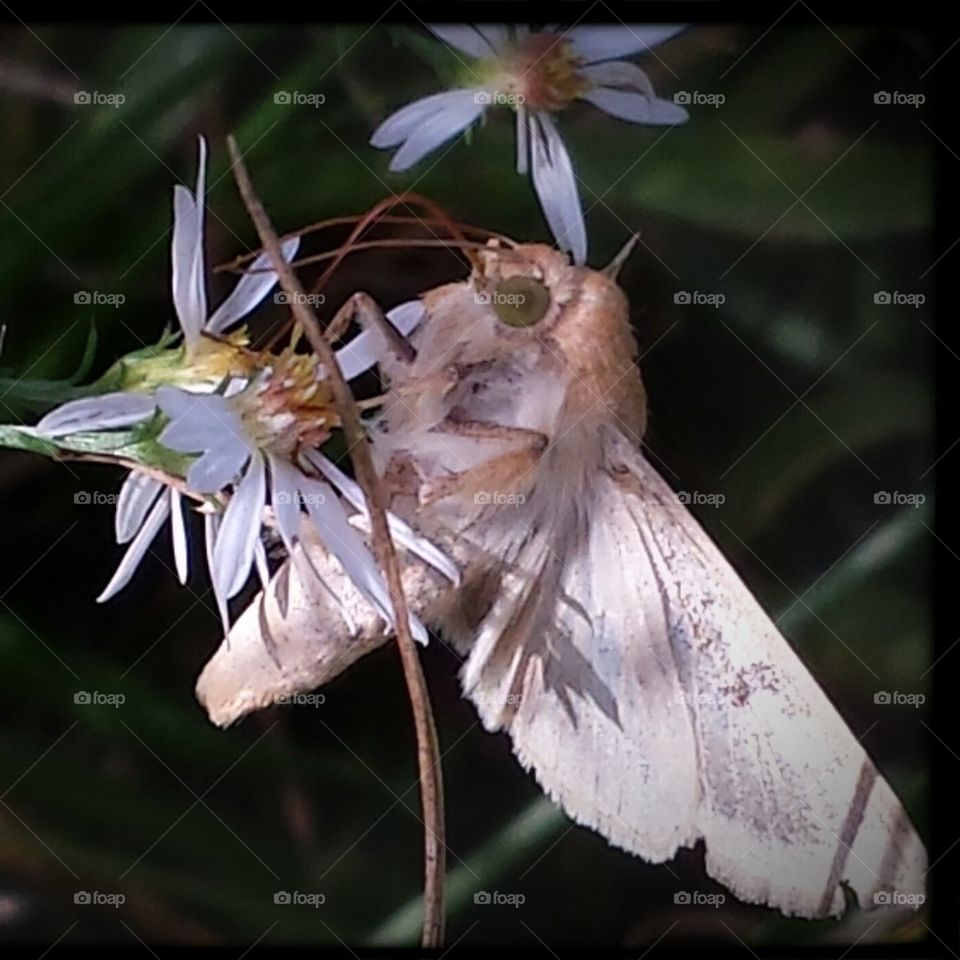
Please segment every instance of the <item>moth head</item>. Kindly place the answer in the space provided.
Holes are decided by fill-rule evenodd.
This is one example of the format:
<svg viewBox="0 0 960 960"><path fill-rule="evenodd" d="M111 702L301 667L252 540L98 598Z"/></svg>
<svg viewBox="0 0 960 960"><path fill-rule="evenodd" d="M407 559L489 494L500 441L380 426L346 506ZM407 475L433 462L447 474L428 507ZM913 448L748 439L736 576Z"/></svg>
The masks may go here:
<svg viewBox="0 0 960 960"><path fill-rule="evenodd" d="M542 337L556 325L567 305L571 304L578 296L577 278L580 268L573 267L565 255L545 245L534 244L520 245L511 249L493 243L471 257L474 269L470 282L477 302L486 306L496 320L496 326L504 336L521 337L524 331Z"/></svg>
<svg viewBox="0 0 960 960"><path fill-rule="evenodd" d="M568 384L567 405L574 418L584 416L584 423L590 422L590 414L613 414L634 438L642 435L646 410L645 397L635 361L637 353L626 297L614 279L616 271L600 271L571 264L566 255L543 244L524 244L509 248L493 243L472 256L473 270L470 282L475 301L483 304L484 325L499 344L498 353L514 357L516 351L535 349L552 375Z"/></svg>

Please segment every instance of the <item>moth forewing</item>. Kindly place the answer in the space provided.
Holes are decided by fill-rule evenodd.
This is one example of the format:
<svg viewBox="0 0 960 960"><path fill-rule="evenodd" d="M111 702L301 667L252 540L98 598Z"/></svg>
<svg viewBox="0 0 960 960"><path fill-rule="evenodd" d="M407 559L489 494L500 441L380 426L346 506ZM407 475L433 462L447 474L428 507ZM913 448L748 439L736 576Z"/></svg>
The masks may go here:
<svg viewBox="0 0 960 960"><path fill-rule="evenodd" d="M225 727L251 712L279 703L292 702L296 695L309 692L335 678L360 657L384 644L389 637L388 626L346 573L337 559L320 543L307 520L302 521L302 535L293 552L245 610L201 672L196 685L196 695L213 723ZM403 584L413 615L419 615L451 586L449 580L413 556L403 554Z"/></svg>
<svg viewBox="0 0 960 960"><path fill-rule="evenodd" d="M844 901L840 883L848 883L866 908L884 901L880 894L895 891L921 903L927 857L902 806L823 691L725 558L659 475L640 454L614 434L610 461L626 467L618 482L636 517L644 548L638 562L649 565L658 581L666 630L684 689L684 700L698 744L703 799L696 829L705 840L707 869L743 899L773 904L791 915L818 916L842 912Z"/></svg>

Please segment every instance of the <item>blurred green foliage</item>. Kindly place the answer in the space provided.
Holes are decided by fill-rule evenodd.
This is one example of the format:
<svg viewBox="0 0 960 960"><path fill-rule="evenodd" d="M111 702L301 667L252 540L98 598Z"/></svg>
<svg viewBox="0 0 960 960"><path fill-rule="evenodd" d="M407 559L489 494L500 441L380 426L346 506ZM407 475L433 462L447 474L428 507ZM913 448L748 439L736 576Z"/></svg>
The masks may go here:
<svg viewBox="0 0 960 960"><path fill-rule="evenodd" d="M876 690L929 692L930 638L932 339L926 309L874 303L876 291L923 292L932 257L932 142L918 109L873 104L875 90L911 90L933 58L928 37L905 30L782 26L696 27L642 61L661 92L723 92L722 107L694 106L687 126L668 130L623 124L584 105L559 118L582 182L594 265L603 265L637 228L643 243L624 271L651 401L651 455L674 488L725 494L722 509L698 508L699 516L783 627L926 833L928 786L921 725L927 710L875 706ZM387 648L331 684L322 707L269 711L227 732L212 729L191 695L194 677L219 640L218 622L205 578L179 588L164 539L127 591L103 608L93 602L118 560L109 505L77 505L78 491L117 492L123 472L4 451L0 473L5 540L0 569L0 937L11 940L231 942L416 943L422 864L413 732L397 657ZM384 25L47 27L0 31L0 103L6 140L0 156L0 323L6 325L0 419L15 424L41 404L17 379L66 380L78 367L93 320L99 336L91 375L100 375L118 355L156 341L171 319L168 252L173 182L193 183L197 132L212 142L208 226L212 264L250 249L254 236L227 170L223 136L235 132L275 223L286 232L331 216L361 213L394 191L416 188L459 218L525 240L548 239L531 188L513 172L512 121L504 114L402 177L387 173L388 156L365 145L386 113L437 88L451 55L418 28ZM668 871L626 856L556 812L513 760L506 737L485 735L456 690L456 657L438 642L423 654L440 726L450 834L449 939L465 945L627 945L684 939L790 943L857 939L863 920L803 924L730 901L720 910L673 907L676 889L712 890L699 851L683 853ZM326 291L330 313L354 289L366 289L389 306L465 270L448 252L415 250L351 256ZM474 905L477 890L523 892L523 910ZM74 105L71 90L123 92L123 106ZM918 926L895 918L870 929L868 940L916 936ZM74 904L76 891L124 893L122 909ZM274 905L275 892L323 892L322 908ZM93 290L125 295L124 305L90 310L73 295ZM922 509L874 503L877 491L927 494ZM123 707L75 704L78 690L123 693ZM317 109L275 103L275 92L323 92ZM723 293L722 307L676 304L677 291ZM344 236L335 230L308 240L307 254L333 248ZM284 319L269 306L263 330Z"/></svg>

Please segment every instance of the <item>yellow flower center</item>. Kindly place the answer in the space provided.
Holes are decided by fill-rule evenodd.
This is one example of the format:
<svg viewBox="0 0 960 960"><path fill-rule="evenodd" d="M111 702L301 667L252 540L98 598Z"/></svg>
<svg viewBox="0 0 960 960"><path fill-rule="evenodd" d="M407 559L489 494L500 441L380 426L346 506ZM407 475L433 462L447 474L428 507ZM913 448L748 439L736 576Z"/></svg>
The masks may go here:
<svg viewBox="0 0 960 960"><path fill-rule="evenodd" d="M581 73L582 59L575 52L569 40L561 35L545 32L531 34L517 43L514 48L495 61L492 80L498 92L505 95L518 105L522 104L533 110L560 110L593 86Z"/></svg>
<svg viewBox="0 0 960 960"><path fill-rule="evenodd" d="M317 377L318 360L313 354L299 354L288 348L279 354L262 353L255 359L264 372L252 386L236 397L245 426L258 446L271 448L274 452L290 456L301 446L317 447L325 443L339 422L328 381Z"/></svg>

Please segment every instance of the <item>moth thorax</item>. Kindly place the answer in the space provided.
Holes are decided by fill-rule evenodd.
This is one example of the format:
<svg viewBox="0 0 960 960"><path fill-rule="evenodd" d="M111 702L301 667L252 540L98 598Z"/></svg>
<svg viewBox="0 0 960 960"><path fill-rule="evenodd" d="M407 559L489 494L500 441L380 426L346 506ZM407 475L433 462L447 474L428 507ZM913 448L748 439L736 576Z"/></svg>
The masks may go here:
<svg viewBox="0 0 960 960"><path fill-rule="evenodd" d="M568 420L593 426L612 419L637 442L642 438L646 422L646 396L637 364L637 344L630 325L628 305L624 294L613 281L596 271L584 270L578 299L567 307L551 333L561 352L569 372L566 411Z"/></svg>

